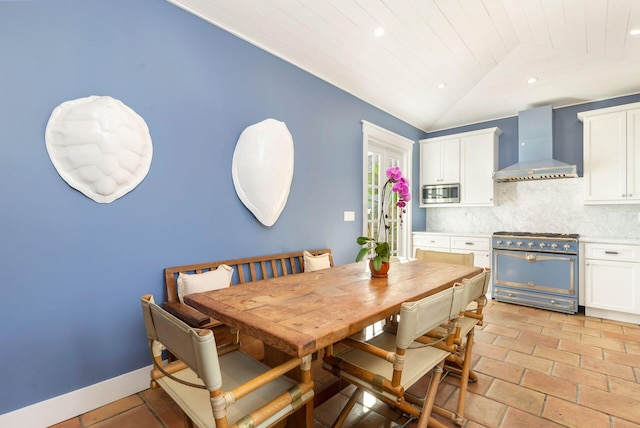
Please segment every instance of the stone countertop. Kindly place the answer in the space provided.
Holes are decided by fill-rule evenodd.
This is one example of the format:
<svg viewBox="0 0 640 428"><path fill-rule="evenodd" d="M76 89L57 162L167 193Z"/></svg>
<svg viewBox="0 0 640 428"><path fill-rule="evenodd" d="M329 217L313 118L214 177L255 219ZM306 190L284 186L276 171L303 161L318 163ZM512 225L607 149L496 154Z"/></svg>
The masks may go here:
<svg viewBox="0 0 640 428"><path fill-rule="evenodd" d="M640 245L640 238L622 238L600 237L584 236L580 236L578 240L582 243L600 243L617 244Z"/></svg>
<svg viewBox="0 0 640 428"><path fill-rule="evenodd" d="M453 236L476 237L491 237L492 233L480 234L475 233L457 232L441 232L419 231L414 231L411 233L416 234L434 235L447 236Z"/></svg>

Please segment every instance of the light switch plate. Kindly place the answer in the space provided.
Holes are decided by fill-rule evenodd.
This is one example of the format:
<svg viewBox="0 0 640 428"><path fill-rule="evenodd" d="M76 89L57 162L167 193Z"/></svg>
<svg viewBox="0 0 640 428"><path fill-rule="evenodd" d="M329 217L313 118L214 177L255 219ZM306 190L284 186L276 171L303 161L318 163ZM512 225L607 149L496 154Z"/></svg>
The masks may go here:
<svg viewBox="0 0 640 428"><path fill-rule="evenodd" d="M345 222L350 221L355 221L355 212L353 211L344 211L344 220Z"/></svg>

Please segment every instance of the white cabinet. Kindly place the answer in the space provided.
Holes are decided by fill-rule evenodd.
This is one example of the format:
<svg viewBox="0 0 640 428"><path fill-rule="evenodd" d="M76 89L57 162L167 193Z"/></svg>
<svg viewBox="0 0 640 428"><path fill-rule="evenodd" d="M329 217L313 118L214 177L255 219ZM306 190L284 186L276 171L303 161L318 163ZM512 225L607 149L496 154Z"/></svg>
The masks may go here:
<svg viewBox="0 0 640 428"><path fill-rule="evenodd" d="M460 142L459 138L446 137L433 140L421 140L420 153L421 164L420 173L422 185L432 185L460 183Z"/></svg>
<svg viewBox="0 0 640 428"><path fill-rule="evenodd" d="M491 238L487 236L451 236L451 248L450 252L455 253L474 253L474 265L480 267L491 267L490 252Z"/></svg>
<svg viewBox="0 0 640 428"><path fill-rule="evenodd" d="M460 203L438 204L428 205L432 207L485 206L491 206L494 202L494 189L493 172L497 169L498 153L498 139L502 131L496 127L428 139L420 140L420 188L425 185L460 183ZM427 207L420 200L420 207Z"/></svg>
<svg viewBox="0 0 640 428"><path fill-rule="evenodd" d="M415 252L417 248L425 250L437 251L450 252L450 236L448 235L437 234L419 233L412 233L413 241L413 248L412 253L415 258Z"/></svg>
<svg viewBox="0 0 640 428"><path fill-rule="evenodd" d="M578 118L584 122L584 161L585 203L589 204L624 203L640 203L640 165L640 103L626 105L578 113Z"/></svg>
<svg viewBox="0 0 640 428"><path fill-rule="evenodd" d="M471 235L467 236L461 235L453 235L438 233L416 232L412 233L413 241L413 256L415 256L415 252L417 248L426 250L459 253L474 253L474 265L480 267L490 267L490 252L491 240L490 236L476 235Z"/></svg>
<svg viewBox="0 0 640 428"><path fill-rule="evenodd" d="M501 132L498 127L482 133L473 133L461 137L460 147L461 177L461 204L470 205L493 205L494 197L494 189L493 172L497 169L498 161L498 137Z"/></svg>
<svg viewBox="0 0 640 428"><path fill-rule="evenodd" d="M640 245L631 245L611 243L591 243L587 242L584 247L585 303L585 315L594 316L622 321L639 323L640 317Z"/></svg>

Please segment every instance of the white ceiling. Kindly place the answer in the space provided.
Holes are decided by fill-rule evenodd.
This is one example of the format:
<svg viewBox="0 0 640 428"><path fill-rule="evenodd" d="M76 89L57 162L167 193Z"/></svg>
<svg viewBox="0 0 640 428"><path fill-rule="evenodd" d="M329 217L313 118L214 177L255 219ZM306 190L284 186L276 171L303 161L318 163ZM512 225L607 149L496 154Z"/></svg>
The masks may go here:
<svg viewBox="0 0 640 428"><path fill-rule="evenodd" d="M515 115L521 110L548 104L558 107L640 92L640 36L628 35L631 28L640 28L640 0L168 0L173 3L389 113L425 131L431 131ZM373 37L374 29L384 27L385 35L380 38ZM527 78L538 77L537 84L527 84Z"/></svg>

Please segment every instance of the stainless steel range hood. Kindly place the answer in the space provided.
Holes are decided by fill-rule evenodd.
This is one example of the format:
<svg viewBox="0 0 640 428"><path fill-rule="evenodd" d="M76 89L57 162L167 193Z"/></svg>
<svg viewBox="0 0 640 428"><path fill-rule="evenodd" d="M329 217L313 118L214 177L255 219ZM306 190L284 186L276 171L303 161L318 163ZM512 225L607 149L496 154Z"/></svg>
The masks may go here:
<svg viewBox="0 0 640 428"><path fill-rule="evenodd" d="M576 165L572 165L553 159L553 129L552 106L549 105L519 112L518 119L518 163L493 173L494 181L500 182L566 178L578 177Z"/></svg>

